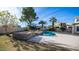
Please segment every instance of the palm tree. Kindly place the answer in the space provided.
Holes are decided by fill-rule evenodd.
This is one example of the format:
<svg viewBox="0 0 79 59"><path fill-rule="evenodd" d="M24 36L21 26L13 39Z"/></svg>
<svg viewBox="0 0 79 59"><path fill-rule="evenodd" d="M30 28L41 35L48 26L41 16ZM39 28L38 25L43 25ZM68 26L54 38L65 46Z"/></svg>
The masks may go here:
<svg viewBox="0 0 79 59"><path fill-rule="evenodd" d="M51 17L50 20L51 23L52 21L52 27L54 30L54 25L57 20L55 17Z"/></svg>
<svg viewBox="0 0 79 59"><path fill-rule="evenodd" d="M44 28L44 24L46 24L46 22L41 20L39 23L40 25L41 23L42 30Z"/></svg>

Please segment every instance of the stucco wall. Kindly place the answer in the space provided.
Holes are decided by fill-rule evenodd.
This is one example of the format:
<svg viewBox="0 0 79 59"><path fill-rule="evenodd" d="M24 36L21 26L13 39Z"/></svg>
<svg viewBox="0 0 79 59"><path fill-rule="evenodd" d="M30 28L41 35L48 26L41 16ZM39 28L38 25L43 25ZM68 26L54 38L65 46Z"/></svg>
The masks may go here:
<svg viewBox="0 0 79 59"><path fill-rule="evenodd" d="M77 26L79 26L79 24L74 24L76 25L72 25L72 33L79 33L79 31L77 31Z"/></svg>

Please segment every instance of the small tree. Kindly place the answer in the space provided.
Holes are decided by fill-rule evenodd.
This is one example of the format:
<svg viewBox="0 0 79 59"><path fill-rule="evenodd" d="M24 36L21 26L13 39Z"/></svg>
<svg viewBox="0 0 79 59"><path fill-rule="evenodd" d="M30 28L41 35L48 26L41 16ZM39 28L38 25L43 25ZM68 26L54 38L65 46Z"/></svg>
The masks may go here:
<svg viewBox="0 0 79 59"><path fill-rule="evenodd" d="M55 17L51 17L50 20L51 23L52 21L52 29L54 29L54 25L57 20Z"/></svg>
<svg viewBox="0 0 79 59"><path fill-rule="evenodd" d="M6 34L7 33L8 25L12 24L13 25L17 25L17 24L19 21L16 17L12 15L7 11L0 11L0 23L5 29Z"/></svg>
<svg viewBox="0 0 79 59"><path fill-rule="evenodd" d="M39 18L36 16L36 13L32 7L23 7L22 10L21 22L22 21L28 22L27 23L29 27L30 29L32 25L32 22L36 20L37 19Z"/></svg>
<svg viewBox="0 0 79 59"><path fill-rule="evenodd" d="M42 30L44 28L44 24L46 24L46 22L44 21L40 21L39 24L41 24Z"/></svg>

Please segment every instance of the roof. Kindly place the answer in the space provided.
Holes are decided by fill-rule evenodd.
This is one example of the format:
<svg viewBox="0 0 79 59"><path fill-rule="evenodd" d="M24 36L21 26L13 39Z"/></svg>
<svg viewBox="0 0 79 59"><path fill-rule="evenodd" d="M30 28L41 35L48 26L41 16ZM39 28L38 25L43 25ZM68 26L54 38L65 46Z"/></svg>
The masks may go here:
<svg viewBox="0 0 79 59"><path fill-rule="evenodd" d="M79 23L74 23L71 25L75 25L79 24Z"/></svg>

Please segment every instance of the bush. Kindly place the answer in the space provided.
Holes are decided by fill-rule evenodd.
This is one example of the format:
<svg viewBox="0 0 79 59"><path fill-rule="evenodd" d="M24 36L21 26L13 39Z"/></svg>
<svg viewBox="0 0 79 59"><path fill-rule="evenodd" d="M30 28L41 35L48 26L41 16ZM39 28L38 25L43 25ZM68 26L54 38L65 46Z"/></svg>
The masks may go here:
<svg viewBox="0 0 79 59"><path fill-rule="evenodd" d="M65 31L67 29L63 27L60 28L61 31Z"/></svg>

